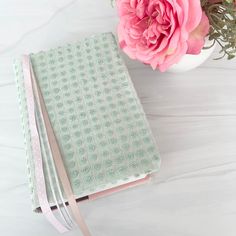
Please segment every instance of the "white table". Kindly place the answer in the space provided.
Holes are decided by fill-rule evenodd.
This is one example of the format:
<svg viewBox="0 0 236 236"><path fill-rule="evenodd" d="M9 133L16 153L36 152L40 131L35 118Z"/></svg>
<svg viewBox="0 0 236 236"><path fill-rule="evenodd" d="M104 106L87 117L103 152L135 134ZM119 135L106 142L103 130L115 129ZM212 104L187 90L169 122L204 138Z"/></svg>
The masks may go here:
<svg viewBox="0 0 236 236"><path fill-rule="evenodd" d="M236 75L236 61L216 61L210 60L201 67L193 71L183 74L162 74L152 70L138 62L131 61L126 58L127 65L155 136L157 140L162 158L162 167L152 183L115 194L111 196L91 202L81 204L81 209L94 236L144 236L236 236ZM116 14L116 10L111 8L109 0L80 0L76 1L62 0L42 0L38 1L26 0L2 0L0 4L0 182L0 235L7 236L21 235L26 236L53 236L58 234L46 221L41 215L33 214L31 210L26 172L24 147L12 68L12 61L14 57L24 53L34 52L77 40L86 35L90 35L97 32L114 31L118 21ZM81 235L79 229L66 235Z"/></svg>

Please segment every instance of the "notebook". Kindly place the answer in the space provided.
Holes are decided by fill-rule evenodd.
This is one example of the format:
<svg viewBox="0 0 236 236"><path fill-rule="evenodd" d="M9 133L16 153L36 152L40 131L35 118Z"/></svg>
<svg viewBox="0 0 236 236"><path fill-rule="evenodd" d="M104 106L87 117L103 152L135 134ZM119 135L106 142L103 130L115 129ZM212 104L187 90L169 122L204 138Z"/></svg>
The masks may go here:
<svg viewBox="0 0 236 236"><path fill-rule="evenodd" d="M143 110L125 65L120 55L115 38L112 33L104 33L83 39L78 42L49 50L31 54L23 58L15 59L14 68L26 148L28 174L33 210L37 212L42 211L42 205L48 204L50 208L59 210L64 221L63 226L65 231L71 228L74 222L67 207L70 203L60 180L60 170L55 163L53 152L43 113L43 106L51 129L61 156L65 178L69 180L70 189L76 201L95 198L104 194L135 185L142 182L159 169L160 160L156 144ZM46 190L46 199L40 201L39 194L43 194L37 184L41 181ZM35 142L38 143L39 150L42 163L35 161ZM57 219L51 219L51 223L55 226ZM38 170L42 164L42 172ZM41 177L37 180L38 176L41 172ZM70 220L66 219L65 214Z"/></svg>

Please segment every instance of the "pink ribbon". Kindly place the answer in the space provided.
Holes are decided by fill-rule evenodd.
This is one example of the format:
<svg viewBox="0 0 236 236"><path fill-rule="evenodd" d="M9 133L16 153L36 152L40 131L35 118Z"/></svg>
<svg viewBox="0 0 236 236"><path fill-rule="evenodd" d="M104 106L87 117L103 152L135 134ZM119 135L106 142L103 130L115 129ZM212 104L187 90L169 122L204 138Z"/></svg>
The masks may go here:
<svg viewBox="0 0 236 236"><path fill-rule="evenodd" d="M30 65L30 61L28 56L23 56L23 64L24 82L26 94L27 106L28 115L32 146L32 152L34 159L35 170L36 186L36 190L39 202L42 212L50 223L61 233L67 232L68 231L57 219L52 212L52 211L48 202L46 188L43 168L42 157L40 146L40 142L38 133L37 128L35 116L35 107L33 91L31 77Z"/></svg>
<svg viewBox="0 0 236 236"><path fill-rule="evenodd" d="M40 112L42 116L45 126L48 140L49 144L56 168L68 201L72 213L84 236L91 236L77 205L75 196L73 193L71 185L65 169L62 157L60 151L46 108L43 97L37 83L30 60L29 56L24 56L23 61L23 67L25 79L25 84L28 110L30 127L32 139L32 146L35 163L36 180L38 196L40 205L43 213L47 218L60 232L64 232L68 231L55 217L52 213L49 205L47 199L45 183L43 171L42 158L40 147L39 137L37 127L35 116L35 112L34 95Z"/></svg>

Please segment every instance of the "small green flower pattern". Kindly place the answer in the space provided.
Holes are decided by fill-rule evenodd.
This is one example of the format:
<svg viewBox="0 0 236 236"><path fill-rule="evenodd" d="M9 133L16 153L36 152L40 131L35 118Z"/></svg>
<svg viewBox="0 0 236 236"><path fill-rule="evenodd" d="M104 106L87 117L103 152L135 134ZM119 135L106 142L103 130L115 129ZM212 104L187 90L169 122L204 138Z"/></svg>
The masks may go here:
<svg viewBox="0 0 236 236"><path fill-rule="evenodd" d="M120 56L115 38L111 33L104 33L83 40L75 44L71 44L47 51L31 54L32 65L40 86L54 131L59 143L65 164L75 196L80 197L112 187L122 182L128 182L131 178L154 172L159 169L160 160L154 139L152 135L143 110L123 61ZM33 159L32 155L25 94L24 90L22 65L20 60L16 60L14 64L21 113L27 153L27 159L33 208L38 207L38 201L35 191L35 183ZM47 185L49 202L53 203L51 192ZM41 138L45 143L45 133L42 133ZM47 173L45 174L47 184L49 184ZM48 153L42 159L48 158Z"/></svg>

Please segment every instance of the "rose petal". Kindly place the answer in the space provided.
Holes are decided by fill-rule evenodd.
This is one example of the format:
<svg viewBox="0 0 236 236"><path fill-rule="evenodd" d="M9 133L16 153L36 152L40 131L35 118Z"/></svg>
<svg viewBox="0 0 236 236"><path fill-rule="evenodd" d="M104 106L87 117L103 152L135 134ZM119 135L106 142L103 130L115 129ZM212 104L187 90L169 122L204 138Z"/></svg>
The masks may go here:
<svg viewBox="0 0 236 236"><path fill-rule="evenodd" d="M204 12L203 11L200 24L190 33L189 38L187 42L188 44L188 48L187 53L190 54L199 54L204 45L206 36L209 32L209 29L210 27L208 18Z"/></svg>
<svg viewBox="0 0 236 236"><path fill-rule="evenodd" d="M188 21L186 25L186 30L189 32L193 31L199 24L200 23L202 18L202 14L201 1L200 1L193 0L189 1L189 8L188 17ZM184 1L186 0L182 0Z"/></svg>

